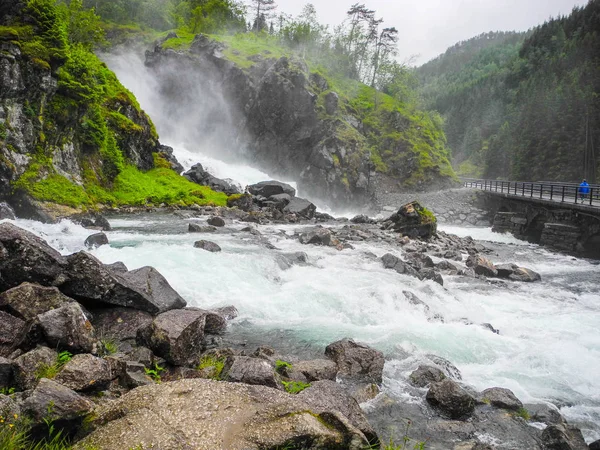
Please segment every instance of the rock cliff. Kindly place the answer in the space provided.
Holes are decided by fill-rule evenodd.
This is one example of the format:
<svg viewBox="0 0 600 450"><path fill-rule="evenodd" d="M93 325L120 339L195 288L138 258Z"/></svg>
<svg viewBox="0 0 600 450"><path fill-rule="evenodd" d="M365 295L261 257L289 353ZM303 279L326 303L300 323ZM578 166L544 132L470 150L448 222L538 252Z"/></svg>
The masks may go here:
<svg viewBox="0 0 600 450"><path fill-rule="evenodd" d="M146 65L154 71L165 97L178 104L179 110L175 114L182 115L186 102L209 102L205 96L221 90L226 101L213 105L209 115L216 123L226 117L232 125L231 138L226 145L236 148L239 155L250 159L262 168L282 177L288 177L297 181L302 192L310 196L332 200L338 205L362 203L371 199L377 183L382 183L386 189L418 189L448 186L454 182L454 176L448 161L442 131L436 132L433 124L427 124L427 129L413 117L393 103L393 99L353 81L353 93L347 95L335 92L332 84L324 75L310 68L305 61L293 56L272 57L264 52L243 58L239 51L203 35L197 35L186 50L174 50L171 44L179 39L172 35L156 43L152 50L146 52Z"/></svg>
<svg viewBox="0 0 600 450"><path fill-rule="evenodd" d="M0 198L12 203L18 214L40 218L31 206L35 199L76 207L96 202L104 203L101 193L91 198L95 188L110 190L115 179L125 166L131 165L140 170L148 170L155 166L153 153L163 151L153 125L130 92L122 86L111 71L84 45L72 42L69 38L65 19L51 0L21 1L0 1Z"/></svg>

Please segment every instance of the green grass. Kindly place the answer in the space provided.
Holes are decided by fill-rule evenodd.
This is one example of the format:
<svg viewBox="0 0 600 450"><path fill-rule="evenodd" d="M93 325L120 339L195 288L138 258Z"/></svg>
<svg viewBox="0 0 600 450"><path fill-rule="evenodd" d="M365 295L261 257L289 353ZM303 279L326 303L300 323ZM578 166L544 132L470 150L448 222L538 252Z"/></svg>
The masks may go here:
<svg viewBox="0 0 600 450"><path fill-rule="evenodd" d="M207 369L212 367L214 368L214 372L211 378L215 380L220 380L224 368L225 362L225 358L218 358L211 355L207 355L202 357L196 369L196 370L200 370Z"/></svg>
<svg viewBox="0 0 600 450"><path fill-rule="evenodd" d="M53 379L60 371L65 364L71 360L73 355L67 351L62 351L57 355L57 359L54 363L49 365L43 363L38 366L35 373L37 379L45 378L49 379Z"/></svg>
<svg viewBox="0 0 600 450"><path fill-rule="evenodd" d="M311 386L311 384L310 383L306 383L294 381L286 382L287 381L282 381L282 385L283 384L286 391L287 392L291 394L296 394Z"/></svg>
<svg viewBox="0 0 600 450"><path fill-rule="evenodd" d="M148 369L150 368L144 368L145 372L145 374L158 384L162 383L161 382L161 376L160 374L164 371L164 367L162 367L156 363L155 363L153 367L154 368Z"/></svg>
<svg viewBox="0 0 600 450"><path fill-rule="evenodd" d="M105 337L105 338L100 339L100 343L101 347L100 352L101 355L106 356L112 355L118 353L119 349L119 344L117 340L113 338L109 338Z"/></svg>
<svg viewBox="0 0 600 450"><path fill-rule="evenodd" d="M532 418L531 417L527 409L522 407L516 411L516 416L523 418L524 420L528 421Z"/></svg>

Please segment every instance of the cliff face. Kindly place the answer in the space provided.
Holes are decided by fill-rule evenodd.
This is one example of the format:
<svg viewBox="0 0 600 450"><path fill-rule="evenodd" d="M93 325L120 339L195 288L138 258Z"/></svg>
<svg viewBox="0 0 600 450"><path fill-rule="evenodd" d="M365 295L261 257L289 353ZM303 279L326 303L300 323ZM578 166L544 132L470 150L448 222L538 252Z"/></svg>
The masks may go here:
<svg viewBox="0 0 600 450"><path fill-rule="evenodd" d="M233 124L231 145L244 146L243 154L264 169L297 181L302 192L310 196L332 200L338 205L349 205L370 201L379 183L392 188L421 188L452 184L454 176L445 153L443 133L432 137L414 121L388 105L381 105L376 112L367 113L360 110L364 103L374 101L367 95L350 100L335 92L326 77L317 72L311 72L304 61L286 56L271 58L268 54L250 56L247 61L234 62L230 56L232 49L203 35L197 35L186 52L176 51L169 47L169 40L157 44L153 50L146 53L146 65L154 70L164 93L174 101L191 95L201 84L206 86L199 92L214 90L216 83L226 98L227 111L215 107L213 117L228 116ZM409 141L417 134L417 143ZM207 101L196 97L196 102Z"/></svg>
<svg viewBox="0 0 600 450"><path fill-rule="evenodd" d="M110 189L115 179L127 164L142 170L154 168L153 152L161 151L155 129L133 97L118 81L113 73L84 46L67 42L65 22L51 0L22 1L0 0L0 197L11 202L22 215L33 214L29 209L33 199L51 201L76 207L96 201L102 202L102 198L78 198L97 188Z"/></svg>

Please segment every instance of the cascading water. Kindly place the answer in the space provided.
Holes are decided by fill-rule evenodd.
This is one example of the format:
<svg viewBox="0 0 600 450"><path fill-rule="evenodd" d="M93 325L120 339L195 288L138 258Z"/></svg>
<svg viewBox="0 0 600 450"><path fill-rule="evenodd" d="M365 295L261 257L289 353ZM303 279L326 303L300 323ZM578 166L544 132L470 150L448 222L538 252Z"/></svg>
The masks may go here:
<svg viewBox="0 0 600 450"><path fill-rule="evenodd" d="M406 395L406 377L430 352L452 361L461 371L465 382L481 390L495 385L510 388L523 402L550 402L559 406L566 417L581 427L588 441L600 438L600 339L597 329L600 322L600 270L591 261L563 256L482 228L439 227L448 232L483 240L495 252L494 263L513 262L541 273L542 282L491 284L486 281L446 275L444 287L430 281L424 282L384 269L381 262L371 256L400 251L378 242L354 242L355 249L340 252L336 249L301 245L297 240L286 238L301 226L283 225L260 227L271 243L283 251L303 251L309 254L309 264L284 270L276 263L277 252L266 248L249 233L219 233L209 237L223 248L221 254L190 250L198 235L187 234L187 221L172 215L156 215L112 218L113 231L108 233L111 244L92 251L103 262L123 261L131 269L150 264L158 269L190 304L207 308L234 304L241 315L230 327L230 333L254 344L269 344L295 355L320 353L328 343L346 336L371 344L387 354L383 391L394 397ZM243 185L269 178L265 173L249 167L216 159L223 149L206 150L206 145L219 145L220 140L208 137L195 147L191 135L181 128L192 123L174 124L164 111L172 110L157 93L158 87L139 59L128 54L127 58L107 56L106 61L125 85L132 90L156 124L165 144L171 144L185 167L199 161L211 168L216 176L231 178ZM51 226L18 219L17 225L35 232L65 254L81 250L89 231L67 221ZM412 291L429 305L430 312L409 303L401 291ZM488 322L501 331L497 335L477 324ZM232 224L231 228L239 230L246 224ZM431 320L434 315L444 320Z"/></svg>

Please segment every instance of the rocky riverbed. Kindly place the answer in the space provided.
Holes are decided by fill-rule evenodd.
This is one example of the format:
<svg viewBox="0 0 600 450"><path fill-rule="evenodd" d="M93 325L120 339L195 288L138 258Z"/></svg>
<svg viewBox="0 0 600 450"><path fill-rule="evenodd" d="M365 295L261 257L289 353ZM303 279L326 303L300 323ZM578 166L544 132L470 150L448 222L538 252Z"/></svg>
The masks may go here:
<svg viewBox="0 0 600 450"><path fill-rule="evenodd" d="M376 221L364 216L339 220L311 211L312 219L288 211L274 218L272 205L255 212L224 208L204 208L109 217L109 221L78 218L87 227L104 228L106 239L88 239L87 246L94 255L78 250L84 247L85 229L68 221L47 227L26 221L18 224L46 237L59 251L8 221L0 225L1 252L0 339L0 383L6 388L0 402L4 411L32 417L34 430L43 430L46 407L53 403L53 420L79 440L78 449L90 443L104 449L157 445L161 448L359 448L392 438L400 442L405 435L431 449L537 449L588 448L579 430L568 423L552 403L532 403L498 384L483 385L459 368L462 362L448 359L448 352L421 352L414 347L443 349L444 345L427 345L413 328L475 330L480 343L511 338L512 331L505 322L486 322L484 316L459 317L439 302L444 292L461 284L518 293L521 286L546 282L544 275L516 265L492 263L507 261L499 249L424 226L416 204L408 205L386 220ZM322 309L323 279L306 284L303 278L326 270L333 274L329 288L337 288L334 274L350 273L357 262L367 287L375 274L381 285L398 284L392 301L403 319L393 325L393 333L409 331L399 342L369 315L379 301L380 316L387 308L385 294L363 292L369 303L355 304L349 290L345 304L329 297L327 312ZM163 254L162 273L138 262ZM196 267L196 281L171 265L184 255L180 265ZM212 242L223 250L214 254L194 242ZM256 279L243 278L243 270L257 265ZM336 321L334 315L357 316L345 325ZM133 269L111 260L120 254ZM58 362L66 350L73 355L69 361ZM39 369L55 366L54 374ZM288 318L277 326L276 316ZM155 424L149 434L147 422Z"/></svg>

